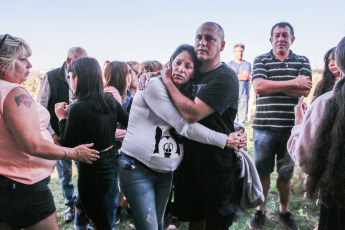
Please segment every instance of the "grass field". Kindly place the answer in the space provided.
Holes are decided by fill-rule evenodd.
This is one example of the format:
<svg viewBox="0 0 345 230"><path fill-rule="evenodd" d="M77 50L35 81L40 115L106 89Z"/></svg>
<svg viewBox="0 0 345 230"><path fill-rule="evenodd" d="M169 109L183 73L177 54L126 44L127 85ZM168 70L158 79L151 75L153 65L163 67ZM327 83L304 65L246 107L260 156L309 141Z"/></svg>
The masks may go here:
<svg viewBox="0 0 345 230"><path fill-rule="evenodd" d="M315 205L315 202L312 202L305 198L299 188L302 181L303 183L303 174L296 168L295 168L293 180L293 189L290 201L290 208L295 219L299 226L300 230L313 229L315 224L318 222L319 211L319 207ZM281 229L285 229L282 223L279 221L277 212L279 204L277 190L275 185L276 173L273 173L271 177L271 188L268 196L266 208L266 221L263 230ZM56 205L59 225L60 229L74 229L73 224L74 223L64 224L63 219L63 213L65 209L64 203L56 171L54 171L50 185L53 192ZM248 229L248 220L250 219L251 215L254 210L247 210L245 214L241 220L233 224L230 230L237 230ZM127 230L135 229L132 219L124 213L121 223L116 229ZM252 129L250 124L246 127L248 142L248 152L253 158L253 148ZM74 167L73 172L73 179L76 185L76 170ZM185 222L180 229L183 230L188 229Z"/></svg>

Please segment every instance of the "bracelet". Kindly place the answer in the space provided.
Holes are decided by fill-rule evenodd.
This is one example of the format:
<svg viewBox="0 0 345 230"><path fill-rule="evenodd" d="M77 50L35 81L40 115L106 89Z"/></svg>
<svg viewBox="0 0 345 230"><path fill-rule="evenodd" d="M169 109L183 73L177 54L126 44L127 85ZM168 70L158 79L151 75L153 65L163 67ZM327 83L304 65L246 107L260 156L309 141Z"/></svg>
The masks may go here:
<svg viewBox="0 0 345 230"><path fill-rule="evenodd" d="M80 155L80 154L79 150L75 147L72 149L75 149L77 151L78 155L79 157Z"/></svg>
<svg viewBox="0 0 345 230"><path fill-rule="evenodd" d="M67 160L68 155L68 151L67 148L63 147L62 148L64 149L65 153L64 158L63 156L62 160Z"/></svg>

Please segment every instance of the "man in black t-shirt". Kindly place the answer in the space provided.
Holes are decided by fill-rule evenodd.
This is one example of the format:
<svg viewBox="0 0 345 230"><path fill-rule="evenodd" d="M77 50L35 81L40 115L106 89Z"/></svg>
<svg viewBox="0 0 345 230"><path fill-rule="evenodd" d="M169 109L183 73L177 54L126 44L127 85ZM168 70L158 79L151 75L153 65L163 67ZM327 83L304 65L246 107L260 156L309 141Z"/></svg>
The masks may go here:
<svg viewBox="0 0 345 230"><path fill-rule="evenodd" d="M176 210L178 218L182 221L190 221L190 229L227 229L231 226L236 208L236 189L235 185L236 177L236 157L233 149L221 149L214 146L188 141L185 145L185 155L179 168L176 172L175 193ZM206 22L199 27L196 33L195 48L198 59L201 63L200 74L193 79L192 99L185 97L174 85L171 80L171 71L169 66L162 71L162 79L175 105L186 120L192 123L198 122L213 130L227 134L234 131L234 120L237 112L238 98L238 81L236 73L225 64L220 62L220 53L224 48L225 44L224 37L224 32L221 26L212 22Z"/></svg>

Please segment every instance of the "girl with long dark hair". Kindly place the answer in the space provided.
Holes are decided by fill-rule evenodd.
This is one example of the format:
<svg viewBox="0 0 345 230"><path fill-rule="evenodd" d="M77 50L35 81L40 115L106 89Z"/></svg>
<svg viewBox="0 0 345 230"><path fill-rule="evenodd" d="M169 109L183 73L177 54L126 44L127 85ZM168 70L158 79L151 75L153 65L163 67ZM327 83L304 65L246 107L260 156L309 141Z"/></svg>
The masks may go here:
<svg viewBox="0 0 345 230"><path fill-rule="evenodd" d="M325 65L322 79L318 84L315 90L313 100L327 92L331 91L333 88L336 82L339 80L340 76L340 71L336 63L335 58L335 47L326 52L324 59Z"/></svg>
<svg viewBox="0 0 345 230"><path fill-rule="evenodd" d="M108 197L116 197L114 195L118 171L116 155L114 148L115 140L114 136L118 121L122 124L126 126L128 121L128 114L114 98L108 93L103 93L102 74L101 69L96 59L85 57L76 60L71 64L69 71L71 82L71 86L75 94L76 102L72 104L69 109L67 103L59 103L56 107L56 114L59 119L60 141L64 146L75 146L86 141L94 144L94 148L100 152L100 159L92 165L88 165L81 163L78 166L79 177L78 178L78 188L81 205L94 229L108 230L112 229L113 216L109 210L114 208L114 200L110 205Z"/></svg>
<svg viewBox="0 0 345 230"><path fill-rule="evenodd" d="M345 157L344 153L345 149L345 80L343 77L335 86L333 91L324 94L317 99L304 114L303 109L303 101L301 100L295 108L295 125L288 143L288 150L292 158L295 162L304 172L308 174L306 190L309 198L320 198L321 204L319 230L324 229L339 230L344 229L345 223ZM335 54L336 60L340 70L345 72L345 36L338 45Z"/></svg>

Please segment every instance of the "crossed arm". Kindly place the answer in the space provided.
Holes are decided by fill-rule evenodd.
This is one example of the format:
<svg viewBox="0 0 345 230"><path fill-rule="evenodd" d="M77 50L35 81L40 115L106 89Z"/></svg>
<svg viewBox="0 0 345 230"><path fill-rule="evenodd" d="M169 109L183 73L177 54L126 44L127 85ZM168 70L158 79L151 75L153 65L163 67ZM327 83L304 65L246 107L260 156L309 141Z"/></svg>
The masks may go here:
<svg viewBox="0 0 345 230"><path fill-rule="evenodd" d="M302 75L298 75L295 79L284 81L277 81L267 80L262 78L258 78L253 80L253 86L256 93L256 94L263 95L268 95L276 93L283 93L289 96L293 97L308 96L309 92L312 87L312 83L309 77L307 76Z"/></svg>
<svg viewBox="0 0 345 230"><path fill-rule="evenodd" d="M242 72L244 73L238 74L237 74L239 82L240 81L246 81L250 79L250 75L252 75L247 71Z"/></svg>

